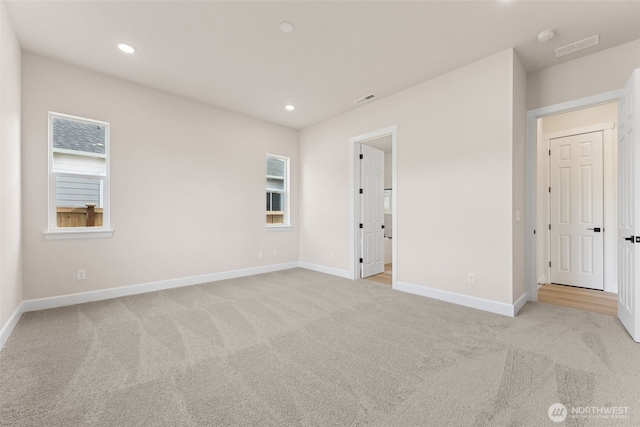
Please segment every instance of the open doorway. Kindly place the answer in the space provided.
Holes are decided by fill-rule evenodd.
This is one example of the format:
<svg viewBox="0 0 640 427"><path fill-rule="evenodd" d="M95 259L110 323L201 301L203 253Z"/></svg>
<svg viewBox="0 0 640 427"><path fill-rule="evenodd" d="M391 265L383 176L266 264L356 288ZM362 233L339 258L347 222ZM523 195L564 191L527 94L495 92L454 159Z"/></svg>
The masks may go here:
<svg viewBox="0 0 640 427"><path fill-rule="evenodd" d="M623 88L608 92L533 110L527 111L526 164L526 274L528 301L538 301L539 280L537 267L540 259L538 238L540 232L537 213L540 208L537 180L540 174L537 152L540 132L538 119L566 112L574 111L614 102L618 102L618 114L614 129L617 130L617 177L618 181L617 204L617 234L617 240L618 269L613 268L611 272L617 272L617 316L621 323L636 342L640 342L640 292L636 272L640 270L640 250L635 248L640 242L640 212L637 193L640 186L640 142L640 117L635 100L640 99L640 69L636 69Z"/></svg>
<svg viewBox="0 0 640 427"><path fill-rule="evenodd" d="M582 308L614 315L617 311L617 233L618 229L617 212L617 141L618 103L611 102L538 118L536 199L537 197L536 226L537 259L536 270L539 301ZM567 286L584 289L568 289Z"/></svg>
<svg viewBox="0 0 640 427"><path fill-rule="evenodd" d="M555 283L616 292L617 276L617 130L617 101L549 116L538 119L537 174L537 197L536 230L541 230L537 234L537 273L538 283Z"/></svg>
<svg viewBox="0 0 640 427"><path fill-rule="evenodd" d="M397 127L393 126L350 139L353 156L353 177L352 182L353 206L351 218L352 230L352 247L354 258L352 274L354 279L363 278L393 287L396 279L397 265L396 251L397 243L397 202L396 137Z"/></svg>
<svg viewBox="0 0 640 427"><path fill-rule="evenodd" d="M617 145L618 101L607 102L537 118L537 126L536 235L537 261L536 267L537 301L617 316L618 270L617 249L618 227L618 160Z"/></svg>

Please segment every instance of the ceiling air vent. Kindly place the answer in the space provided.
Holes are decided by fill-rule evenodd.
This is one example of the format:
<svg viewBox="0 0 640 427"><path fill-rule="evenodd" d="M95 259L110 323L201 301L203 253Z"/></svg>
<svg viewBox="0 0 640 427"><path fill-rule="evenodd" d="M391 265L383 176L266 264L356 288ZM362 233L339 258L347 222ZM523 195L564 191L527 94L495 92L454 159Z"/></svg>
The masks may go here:
<svg viewBox="0 0 640 427"><path fill-rule="evenodd" d="M354 101L355 104L361 104L372 100L376 98L377 96L373 93L371 93L367 95Z"/></svg>
<svg viewBox="0 0 640 427"><path fill-rule="evenodd" d="M594 46L599 44L599 35L596 35L577 42L558 48L554 50L556 57L561 57L578 51L586 48Z"/></svg>

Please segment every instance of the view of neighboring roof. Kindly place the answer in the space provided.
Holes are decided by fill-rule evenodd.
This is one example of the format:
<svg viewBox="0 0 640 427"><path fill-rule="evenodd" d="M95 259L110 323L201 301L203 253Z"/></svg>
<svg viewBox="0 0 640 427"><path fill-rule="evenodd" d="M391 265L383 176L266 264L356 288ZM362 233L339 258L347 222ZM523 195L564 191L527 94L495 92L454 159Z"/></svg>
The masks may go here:
<svg viewBox="0 0 640 427"><path fill-rule="evenodd" d="M272 157L267 157L267 175L271 177L284 177L285 173L285 164L284 160Z"/></svg>
<svg viewBox="0 0 640 427"><path fill-rule="evenodd" d="M72 120L58 117L53 117L53 148L86 152L98 154L105 154L105 126Z"/></svg>

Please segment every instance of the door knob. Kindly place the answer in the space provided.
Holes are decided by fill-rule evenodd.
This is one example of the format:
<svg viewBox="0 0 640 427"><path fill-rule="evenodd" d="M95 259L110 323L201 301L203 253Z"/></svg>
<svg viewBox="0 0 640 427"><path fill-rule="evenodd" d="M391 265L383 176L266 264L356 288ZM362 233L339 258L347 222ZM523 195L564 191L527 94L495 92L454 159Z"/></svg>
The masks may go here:
<svg viewBox="0 0 640 427"><path fill-rule="evenodd" d="M624 240L629 241L632 243L634 243L634 237L633 235L629 237L625 237Z"/></svg>
<svg viewBox="0 0 640 427"><path fill-rule="evenodd" d="M595 232L601 232L601 228L599 227L595 227L597 228L589 228L587 229Z"/></svg>

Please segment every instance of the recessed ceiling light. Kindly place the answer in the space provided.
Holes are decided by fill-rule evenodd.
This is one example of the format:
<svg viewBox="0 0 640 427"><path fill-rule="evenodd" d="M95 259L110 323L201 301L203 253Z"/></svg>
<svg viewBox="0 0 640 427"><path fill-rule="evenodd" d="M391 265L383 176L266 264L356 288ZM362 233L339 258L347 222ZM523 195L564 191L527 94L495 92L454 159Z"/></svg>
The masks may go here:
<svg viewBox="0 0 640 427"><path fill-rule="evenodd" d="M292 22L286 21L284 21L280 23L280 27L283 32L287 33L292 32L295 28L294 24Z"/></svg>
<svg viewBox="0 0 640 427"><path fill-rule="evenodd" d="M555 36L555 30L551 29L548 29L544 30L538 34L537 38L539 42L545 42L551 39Z"/></svg>
<svg viewBox="0 0 640 427"><path fill-rule="evenodd" d="M132 54L135 52L135 48L129 44L121 42L120 41L117 45L118 48L123 52L128 54Z"/></svg>
<svg viewBox="0 0 640 427"><path fill-rule="evenodd" d="M285 104L285 108L287 111L291 111L295 110L295 106L290 104L286 105Z"/></svg>

